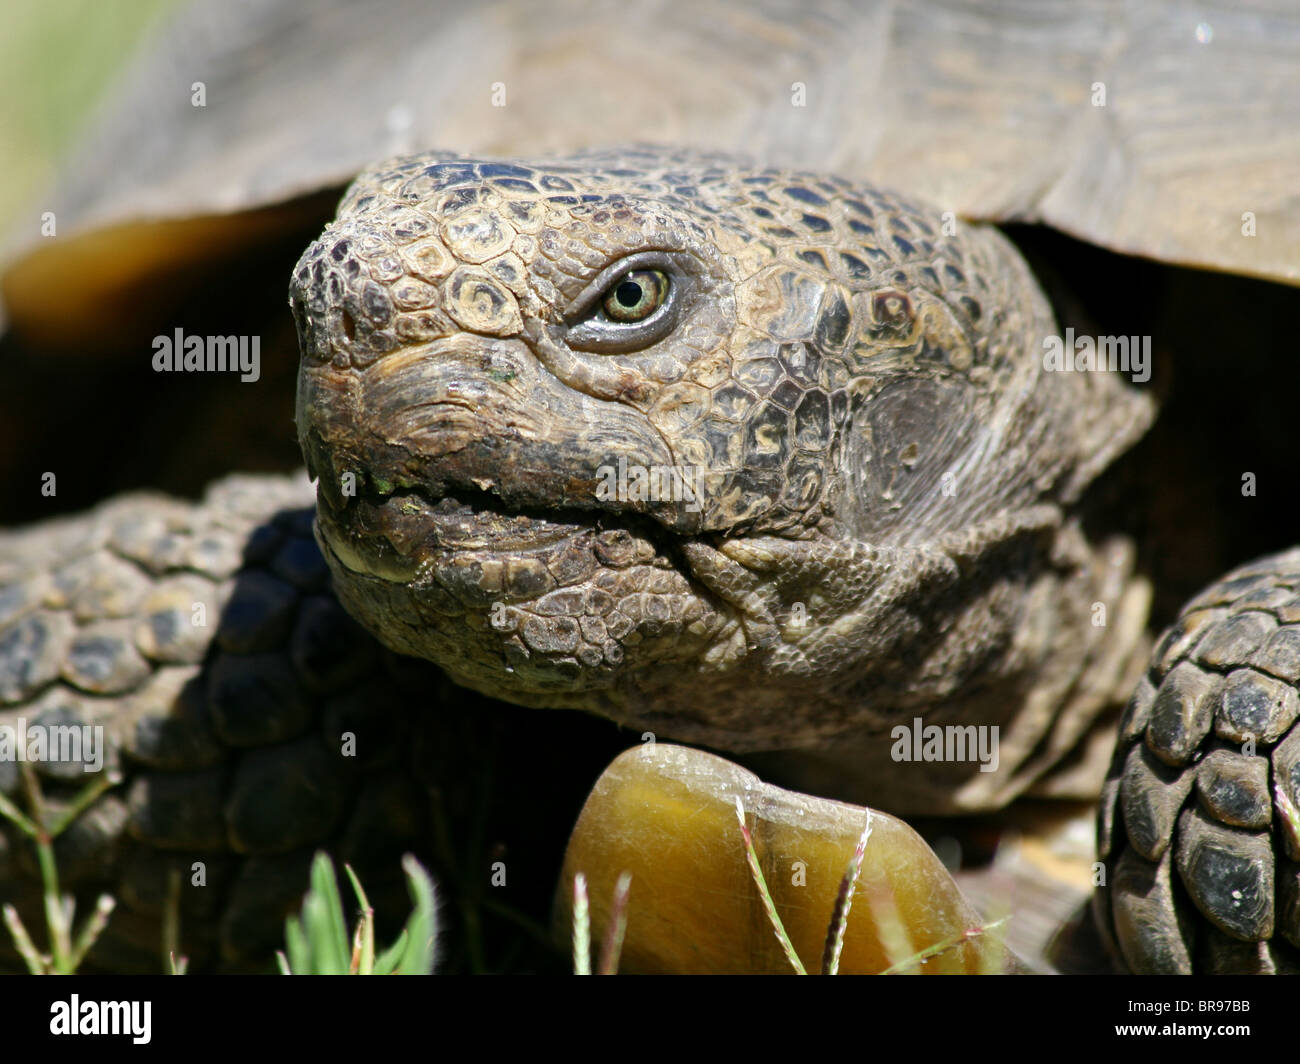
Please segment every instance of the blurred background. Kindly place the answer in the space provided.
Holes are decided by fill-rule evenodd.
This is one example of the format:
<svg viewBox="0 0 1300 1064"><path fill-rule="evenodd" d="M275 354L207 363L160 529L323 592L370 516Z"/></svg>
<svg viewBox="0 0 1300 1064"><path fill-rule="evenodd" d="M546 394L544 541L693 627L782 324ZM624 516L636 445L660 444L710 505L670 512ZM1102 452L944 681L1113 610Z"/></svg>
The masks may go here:
<svg viewBox="0 0 1300 1064"><path fill-rule="evenodd" d="M7 0L0 8L0 156L6 163L0 170L0 233L7 233L17 217L56 176L59 160L66 155L99 100L148 34L181 0L133 0L130 4L100 0Z"/></svg>

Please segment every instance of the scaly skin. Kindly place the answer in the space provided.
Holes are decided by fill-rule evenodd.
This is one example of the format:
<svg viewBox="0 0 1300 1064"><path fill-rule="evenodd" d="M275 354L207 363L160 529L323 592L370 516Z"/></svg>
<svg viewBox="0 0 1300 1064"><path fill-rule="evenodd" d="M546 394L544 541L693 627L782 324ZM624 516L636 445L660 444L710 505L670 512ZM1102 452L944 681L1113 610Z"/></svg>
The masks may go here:
<svg viewBox="0 0 1300 1064"><path fill-rule="evenodd" d="M499 165L438 155L389 162L360 177L296 271L290 295L303 349L297 424L318 488L316 532L341 603L392 650L436 662L462 684L524 705L581 707L669 736L770 755L771 773L817 793L856 797L899 812L992 809L1023 792L1096 795L1090 725L1136 686L1101 802L1099 921L1134 970L1289 970L1296 967L1299 842L1285 814L1300 801L1296 555L1264 559L1204 593L1165 636L1140 684L1130 666L1143 645L1146 593L1122 538L1091 542L1082 530L1087 486L1147 425L1149 406L1110 375L1045 373L1040 353L1055 324L1025 265L996 231L948 224L941 214L839 179L748 169L710 157L638 151ZM128 786L101 797L61 843L61 859L82 893L110 885L124 903L97 955L106 967L152 966L167 871L209 865L220 889L181 895L187 951L234 967L266 954L315 845L387 856L420 831L412 790L436 771L415 739L428 715L408 710L436 681L422 663L384 654L338 610L306 531L304 484L234 479L195 509L155 499L117 501L84 518L0 539L0 720L49 711L106 725ZM1000 768L893 761L889 728L912 718L1001 728ZM699 470L692 498L611 497L598 488L619 459L632 466ZM607 302L633 266L667 276L665 308L632 327L612 320ZM0 839L0 886L35 912L28 850L8 828ZM227 602L213 636L184 627L195 601ZM375 760L347 768L332 755L346 725ZM78 777L41 765L58 802ZM16 795L19 780L0 763L0 790Z"/></svg>
<svg viewBox="0 0 1300 1064"><path fill-rule="evenodd" d="M329 590L329 575L311 536L311 487L299 477L232 477L213 485L201 505L145 495L114 499L88 514L0 534L0 726L97 726L103 728L102 771L120 771L123 782L100 796L55 844L61 888L75 894L83 917L100 891L111 892L118 904L87 966L115 971L163 972L163 913L173 890L179 916L178 947L196 969L266 969L283 943L284 918L301 900L314 848L356 864L380 912L401 912L406 903L396 859L427 836L425 781L438 777L439 752L425 733L446 683L431 665L389 656L346 616ZM38 871L31 842L0 819L0 901L15 904L38 941L44 942ZM40 788L55 814L92 780L93 754L83 747L80 761L32 761ZM0 793L30 809L17 762L0 758ZM22 968L6 934L0 936L0 969Z"/></svg>
<svg viewBox="0 0 1300 1064"><path fill-rule="evenodd" d="M1300 695L1300 550L1292 550L1238 568L1191 601L1155 647L1149 672L1139 684L1121 722L1120 738L1103 792L1099 818L1098 855L1105 862L1109 887L1094 893L1096 915L1131 970L1155 973L1300 973Z"/></svg>
<svg viewBox="0 0 1300 1064"><path fill-rule="evenodd" d="M1149 406L1110 375L1043 371L1043 339L1056 331L1049 308L1020 257L995 230L965 226L873 187L813 175L747 168L729 159L646 150L504 165L430 154L381 164L357 179L325 234L303 254L290 289L302 349L297 418L304 454L319 479L318 533L346 608L392 649L440 663L458 683L522 705L588 708L636 728L734 751L800 750L782 762L793 779L904 813L996 809L1031 786L1073 749L1107 703L1145 623L1145 589L1129 581L1130 554L1121 542L1089 543L1076 510L1087 485L1148 423ZM1001 771L980 773L977 761L901 765L891 758L890 728L919 714L929 723L999 727ZM600 301L630 268L660 270L670 281L668 302L642 324L614 322ZM604 471L620 466L681 470L699 494L656 499L603 492ZM1074 793L1096 793L1104 764L1073 778ZM1095 624L1098 602L1112 620Z"/></svg>

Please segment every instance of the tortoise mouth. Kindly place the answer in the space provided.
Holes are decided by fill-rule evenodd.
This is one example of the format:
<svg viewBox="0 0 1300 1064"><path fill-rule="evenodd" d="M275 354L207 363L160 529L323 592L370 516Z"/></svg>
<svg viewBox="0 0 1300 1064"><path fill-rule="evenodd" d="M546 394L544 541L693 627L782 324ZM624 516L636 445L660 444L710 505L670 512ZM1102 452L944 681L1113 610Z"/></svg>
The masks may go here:
<svg viewBox="0 0 1300 1064"><path fill-rule="evenodd" d="M315 528L320 546L339 576L373 578L418 592L438 584L468 605L501 600L521 602L591 579L598 569L624 569L640 565L654 565L690 573L680 556L681 540L644 515L616 511L514 506L490 491L456 485L444 494L427 488L404 488L389 494L366 488L340 506L319 493Z"/></svg>
<svg viewBox="0 0 1300 1064"><path fill-rule="evenodd" d="M318 501L316 525L324 546L350 571L396 583L424 584L441 568L470 556L516 556L560 548L597 529L597 515L569 510L545 511L507 506L499 497L480 489L459 488L446 494L427 493L418 489L407 488L387 494L365 489L341 511L321 497Z"/></svg>
<svg viewBox="0 0 1300 1064"><path fill-rule="evenodd" d="M571 536L594 524L592 516L575 510L546 512L509 507L492 493L478 489L459 489L448 494L431 497L417 491L386 497L378 506L382 511L399 513L403 519L414 519L427 528L429 545L437 549L452 551L469 549L524 550L546 545Z"/></svg>

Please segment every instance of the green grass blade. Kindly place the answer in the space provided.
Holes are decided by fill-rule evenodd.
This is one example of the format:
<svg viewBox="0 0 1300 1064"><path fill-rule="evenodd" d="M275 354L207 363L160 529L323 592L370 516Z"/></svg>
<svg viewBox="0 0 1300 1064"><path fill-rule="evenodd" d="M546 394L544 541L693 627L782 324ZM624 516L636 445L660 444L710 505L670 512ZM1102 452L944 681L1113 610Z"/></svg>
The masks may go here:
<svg viewBox="0 0 1300 1064"><path fill-rule="evenodd" d="M585 874L580 872L575 874L574 883L572 940L573 970L575 975L591 975L590 961L591 949L589 907Z"/></svg>
<svg viewBox="0 0 1300 1064"><path fill-rule="evenodd" d="M332 862L326 854L318 851L313 859L311 878L312 889L304 906L304 918L317 974L346 974L350 966L350 944L337 881Z"/></svg>
<svg viewBox="0 0 1300 1064"><path fill-rule="evenodd" d="M361 913L353 938L353 950L350 968L352 974L372 974L374 970L375 954L374 927L374 910L370 904L358 878L350 865L344 864L345 872L348 877L358 901Z"/></svg>
<svg viewBox="0 0 1300 1064"><path fill-rule="evenodd" d="M408 940L397 969L398 974L431 975L435 964L437 927L436 891L431 877L412 855L408 854L402 858L402 866L407 877L408 889L415 908L408 920L404 931Z"/></svg>
<svg viewBox="0 0 1300 1064"><path fill-rule="evenodd" d="M823 974L834 975L838 973L843 944L854 895L865 853L865 849L872 830L872 811L867 809L864 828L840 885L828 930L823 956Z"/></svg>
<svg viewBox="0 0 1300 1064"><path fill-rule="evenodd" d="M105 771L96 775L77 795L69 805L52 824L49 829L51 839L56 838L90 805L106 791L122 782L123 777L119 772Z"/></svg>
<svg viewBox="0 0 1300 1064"><path fill-rule="evenodd" d="M30 974L37 975L48 973L47 963L35 946L13 905L5 904L3 908L3 918L17 949L28 968Z"/></svg>
<svg viewBox="0 0 1300 1064"><path fill-rule="evenodd" d="M70 963L70 970L75 971L80 965L88 952L107 926L109 918L116 906L116 900L108 894L101 894L98 898L94 909L85 922L73 946Z"/></svg>
<svg viewBox="0 0 1300 1064"><path fill-rule="evenodd" d="M34 821L28 817L8 798L0 792L0 815L11 822L20 830L29 837L35 839L39 834L39 829Z"/></svg>
<svg viewBox="0 0 1300 1064"><path fill-rule="evenodd" d="M996 929L1006 922L1006 918L988 924L957 932L953 935L922 950L907 958L892 965L880 974L887 975L900 974L930 958L946 952Z"/></svg>
<svg viewBox="0 0 1300 1064"><path fill-rule="evenodd" d="M286 949L288 956L288 974L311 974L313 970L311 953L307 937L304 931L301 918L296 916L286 920Z"/></svg>
<svg viewBox="0 0 1300 1064"><path fill-rule="evenodd" d="M773 928L779 943L787 959L796 973L802 975L808 974L793 945L780 918L761 869L753 843L752 835L746 823L742 801L738 795L735 800L736 810L751 875L757 885L763 907Z"/></svg>
<svg viewBox="0 0 1300 1064"><path fill-rule="evenodd" d="M609 917L609 924L603 944L597 973L603 975L612 975L617 973L627 924L627 911L632 875L624 870L619 876L615 886Z"/></svg>

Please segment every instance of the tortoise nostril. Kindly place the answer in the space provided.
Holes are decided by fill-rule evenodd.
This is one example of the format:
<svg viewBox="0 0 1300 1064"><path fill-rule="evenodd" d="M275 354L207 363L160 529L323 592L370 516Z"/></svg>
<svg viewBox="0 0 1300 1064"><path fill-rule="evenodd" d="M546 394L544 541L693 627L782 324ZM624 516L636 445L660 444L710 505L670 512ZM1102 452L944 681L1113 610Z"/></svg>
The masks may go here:
<svg viewBox="0 0 1300 1064"><path fill-rule="evenodd" d="M355 338L355 322L352 316L348 310L344 309L342 312L341 321L344 334L349 342L354 342Z"/></svg>

